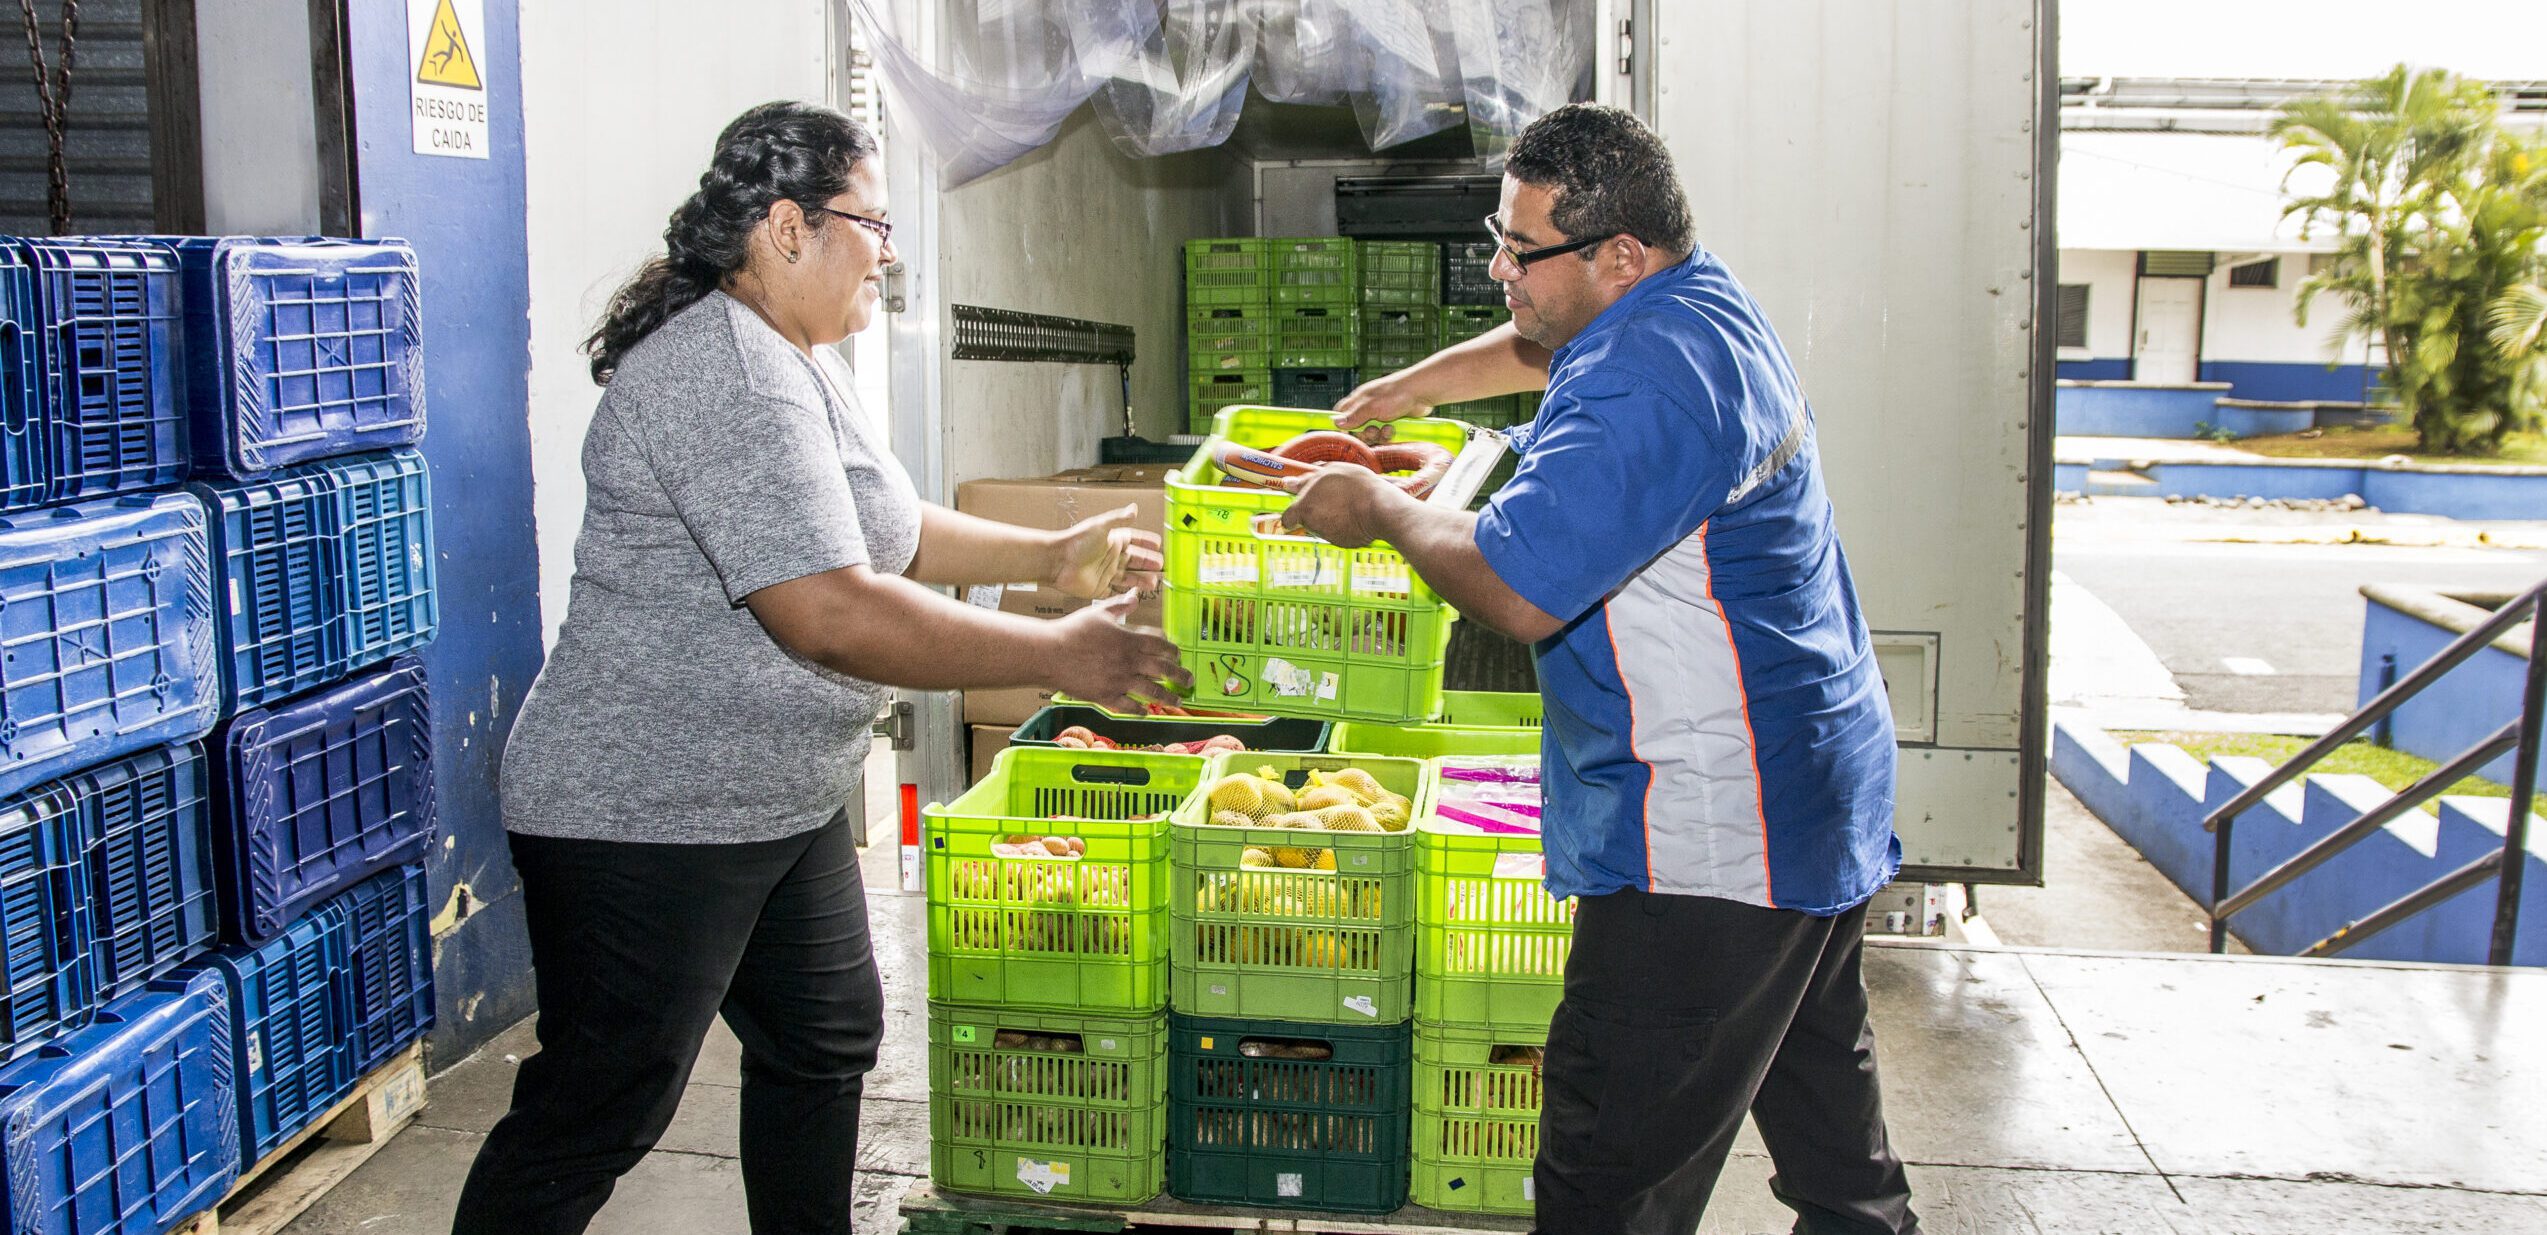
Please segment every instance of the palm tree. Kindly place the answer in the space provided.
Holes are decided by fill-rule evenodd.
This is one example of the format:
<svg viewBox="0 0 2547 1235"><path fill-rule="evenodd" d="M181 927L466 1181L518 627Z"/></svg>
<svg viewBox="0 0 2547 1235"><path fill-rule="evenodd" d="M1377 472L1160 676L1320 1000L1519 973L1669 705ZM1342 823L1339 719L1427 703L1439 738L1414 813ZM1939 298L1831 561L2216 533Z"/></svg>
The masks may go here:
<svg viewBox="0 0 2547 1235"><path fill-rule="evenodd" d="M2497 131L2491 90L2434 68L2417 72L2400 65L2382 77L2360 83L2344 94L2294 102L2277 118L2270 132L2297 155L2291 175L2306 167L2324 168L2330 182L2318 193L2294 196L2285 204L2284 217L2299 217L2303 239L2328 226L2339 234L2336 252L2300 287L2299 316L2303 324L2315 297L2332 290L2350 306L2336 339L2360 335L2378 340L2388 363L2387 384L2405 406L2427 448L2449 449L2447 379L2434 382L2430 354L2418 356L2417 345L2428 332L2437 348L2454 337L2442 308L2407 283L2419 261L2435 252L2429 242L2435 229L2465 222L2459 193L2493 149Z"/></svg>

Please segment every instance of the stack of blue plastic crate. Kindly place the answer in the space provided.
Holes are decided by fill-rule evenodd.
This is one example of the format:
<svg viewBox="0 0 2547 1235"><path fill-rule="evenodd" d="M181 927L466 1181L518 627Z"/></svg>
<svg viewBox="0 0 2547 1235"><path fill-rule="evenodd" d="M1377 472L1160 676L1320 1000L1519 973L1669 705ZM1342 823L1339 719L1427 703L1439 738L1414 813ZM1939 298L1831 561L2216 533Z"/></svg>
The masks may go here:
<svg viewBox="0 0 2547 1235"><path fill-rule="evenodd" d="M430 1026L433 1004L423 860L433 829L430 718L418 650L436 628L429 478L414 445L424 430L418 268L400 241L0 237L0 1037L0 1194L12 1230L160 1232L217 1202L241 1171L309 1124Z"/></svg>

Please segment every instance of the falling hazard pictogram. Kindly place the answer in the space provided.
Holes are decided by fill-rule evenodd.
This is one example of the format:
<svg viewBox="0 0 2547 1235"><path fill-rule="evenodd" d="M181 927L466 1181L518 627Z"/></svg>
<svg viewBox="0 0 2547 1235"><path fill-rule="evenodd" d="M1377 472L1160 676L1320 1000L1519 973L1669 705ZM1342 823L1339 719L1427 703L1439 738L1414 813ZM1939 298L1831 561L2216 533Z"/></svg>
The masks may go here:
<svg viewBox="0 0 2547 1235"><path fill-rule="evenodd" d="M484 88L452 0L439 0L416 72L418 82L475 90Z"/></svg>

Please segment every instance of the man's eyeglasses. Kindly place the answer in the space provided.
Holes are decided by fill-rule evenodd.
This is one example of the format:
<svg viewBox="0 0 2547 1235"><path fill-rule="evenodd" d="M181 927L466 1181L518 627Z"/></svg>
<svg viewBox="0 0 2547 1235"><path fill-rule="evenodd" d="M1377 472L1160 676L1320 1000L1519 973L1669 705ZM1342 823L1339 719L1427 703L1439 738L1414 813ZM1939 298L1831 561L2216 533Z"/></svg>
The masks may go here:
<svg viewBox="0 0 2547 1235"><path fill-rule="evenodd" d="M890 244L894 225L888 222L820 205L804 207L817 213L830 214L857 223L874 233L882 244Z"/></svg>
<svg viewBox="0 0 2547 1235"><path fill-rule="evenodd" d="M1516 248L1492 214L1484 219L1484 226L1501 252L1513 262L1516 268L1526 271L1532 264L1553 257L1582 250L1601 243L1611 237L1603 236L1560 243L1524 250Z"/></svg>

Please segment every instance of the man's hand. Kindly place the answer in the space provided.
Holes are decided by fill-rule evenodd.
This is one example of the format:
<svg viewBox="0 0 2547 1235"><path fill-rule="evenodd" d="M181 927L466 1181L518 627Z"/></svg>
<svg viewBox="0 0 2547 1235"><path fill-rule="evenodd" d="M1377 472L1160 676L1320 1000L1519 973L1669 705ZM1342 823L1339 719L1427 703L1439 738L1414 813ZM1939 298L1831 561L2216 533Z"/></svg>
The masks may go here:
<svg viewBox="0 0 2547 1235"><path fill-rule="evenodd" d="M1385 537L1384 524L1393 504L1414 503L1415 499L1378 474L1358 466L1328 465L1301 479L1280 482L1296 498L1280 517L1285 529L1302 528L1340 547L1358 548Z"/></svg>
<svg viewBox="0 0 2547 1235"><path fill-rule="evenodd" d="M1402 372L1373 379L1360 385L1341 399L1335 406L1335 423L1340 430L1349 431L1404 418L1428 414L1432 407L1408 388ZM1366 434L1372 441L1384 439Z"/></svg>
<svg viewBox="0 0 2547 1235"><path fill-rule="evenodd" d="M1159 535L1129 526L1138 513L1138 506L1131 505L1081 521L1055 535L1055 572L1047 582L1064 593L1087 600L1097 600L1120 592L1155 590L1163 563Z"/></svg>

